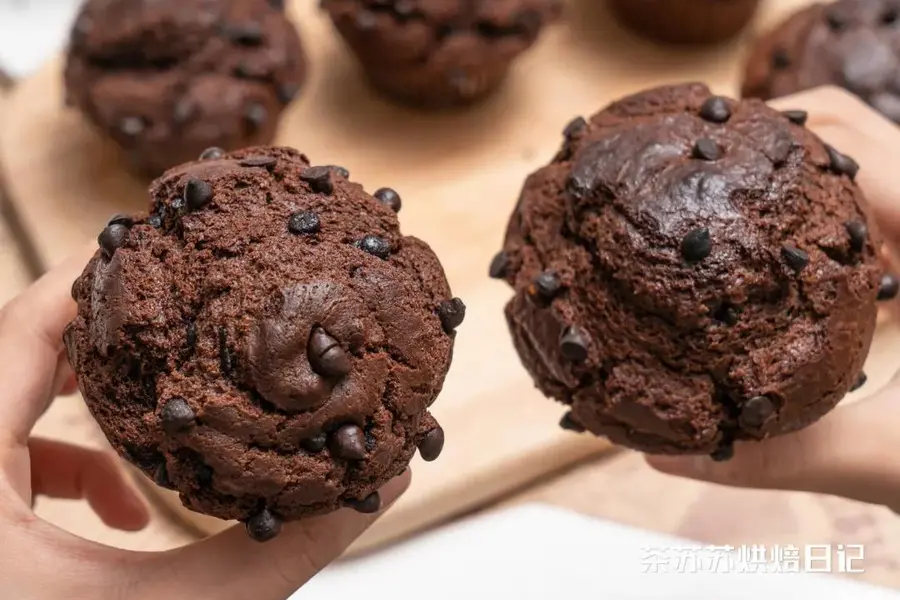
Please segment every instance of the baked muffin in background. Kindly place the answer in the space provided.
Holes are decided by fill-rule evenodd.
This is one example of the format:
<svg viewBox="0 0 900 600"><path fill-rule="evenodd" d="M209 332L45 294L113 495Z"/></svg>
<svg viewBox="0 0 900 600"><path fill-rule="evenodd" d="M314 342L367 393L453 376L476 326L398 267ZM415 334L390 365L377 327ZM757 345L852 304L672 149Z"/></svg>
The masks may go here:
<svg viewBox="0 0 900 600"><path fill-rule="evenodd" d="M169 167L194 159L207 147L234 149L271 142L274 137L281 112L298 94L307 77L307 64L300 38L278 2L267 0L87 0L73 25L64 76L67 103L81 110L97 129L120 145L133 168L145 176L156 176Z"/></svg>
<svg viewBox="0 0 900 600"><path fill-rule="evenodd" d="M759 5L759 0L608 0L613 11L625 25L644 36L660 42L680 44L706 44L724 41L737 35L752 19Z"/></svg>
<svg viewBox="0 0 900 600"><path fill-rule="evenodd" d="M854 182L858 165L806 129L803 111L778 112L758 100L737 101L713 95L703 84L686 84L647 90L613 103L589 119L576 119L566 127L564 145L552 162L529 177L509 223L504 246L491 265L491 276L505 280L516 292L506 307L507 321L520 358L541 392L569 406L562 426L607 437L613 442L651 454L709 454L718 459L730 458L734 440L756 440L804 428L828 412L857 383L874 333L882 271L877 253L879 237L867 215L863 195Z"/></svg>
<svg viewBox="0 0 900 600"><path fill-rule="evenodd" d="M792 15L757 41L746 63L742 92L745 97L770 99L825 85L836 85L853 92L893 121L900 122L900 0L841 0L832 4L815 4Z"/></svg>
<svg viewBox="0 0 900 600"><path fill-rule="evenodd" d="M405 470L417 449L424 460L435 460L443 449L444 433L428 410L438 395L450 365L456 331L466 314L463 302L452 296L440 262L425 242L401 234L396 213L401 204L397 192L383 188L370 195L339 166L311 166L306 157L289 148L256 147L228 154L212 149L199 160L171 169L150 186L150 214L115 217L99 235L99 249L73 287L79 314L64 332L68 355L88 407L115 450L159 485L178 491L187 508L219 518L245 521L250 536L263 542L279 533L281 523L349 507L368 513L380 509L379 488Z"/></svg>
<svg viewBox="0 0 900 600"><path fill-rule="evenodd" d="M337 30L357 57L370 83L378 90L398 102L419 107L446 108L470 104L488 95L502 83L512 61L535 43L542 29L561 14L562 0L321 0L321 6L330 16Z"/></svg>

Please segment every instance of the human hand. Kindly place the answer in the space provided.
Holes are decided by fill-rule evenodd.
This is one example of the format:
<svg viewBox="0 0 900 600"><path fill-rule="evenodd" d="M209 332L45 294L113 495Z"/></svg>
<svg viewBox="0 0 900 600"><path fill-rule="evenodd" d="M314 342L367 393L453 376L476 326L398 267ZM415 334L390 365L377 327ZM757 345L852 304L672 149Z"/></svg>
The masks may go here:
<svg viewBox="0 0 900 600"><path fill-rule="evenodd" d="M262 545L251 540L241 525L192 545L161 553L131 552L107 547L75 537L38 518L31 509L35 495L85 499L107 525L126 530L139 530L148 524L148 509L126 480L111 454L29 436L34 424L58 392L73 391L71 373L63 351L62 332L77 310L70 296L71 286L96 248L90 248L49 273L0 311L0 542L0 589L4 598L36 600L65 598L69 600L188 598L279 600L286 598L339 555L378 517L349 510L286 525L279 537ZM389 506L409 486L409 472L379 490L384 506Z"/></svg>
<svg viewBox="0 0 900 600"><path fill-rule="evenodd" d="M737 442L733 459L726 462L716 462L706 456L648 456L647 461L653 467L665 473L732 486L755 488L793 490L830 494L887 506L900 513L900 462L895 451L900 445L900 378L895 377L892 383L872 397L848 406L841 406L812 426L795 433L759 442ZM885 240L888 255L895 258L900 247L900 197L897 192L896 156L900 145L900 129L853 96L838 88L822 88L771 102L778 110L801 109L810 113L807 125L828 143L855 159L861 166L857 181L864 190L870 209Z"/></svg>

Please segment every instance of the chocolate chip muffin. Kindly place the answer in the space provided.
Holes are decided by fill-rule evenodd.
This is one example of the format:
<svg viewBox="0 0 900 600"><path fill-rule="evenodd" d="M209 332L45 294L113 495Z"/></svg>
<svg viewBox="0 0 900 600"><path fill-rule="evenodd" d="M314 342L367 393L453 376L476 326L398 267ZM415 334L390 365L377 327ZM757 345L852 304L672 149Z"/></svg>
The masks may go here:
<svg viewBox="0 0 900 600"><path fill-rule="evenodd" d="M561 0L321 0L321 4L361 63L366 75L373 86L399 102L422 107L445 108L472 103L484 97L501 84L513 59L533 45L543 27L558 17L561 11Z"/></svg>
<svg viewBox="0 0 900 600"><path fill-rule="evenodd" d="M378 488L405 470L417 448L423 459L434 460L441 452L445 434L427 410L439 393L450 363L455 331L465 315L465 304L452 296L439 261L424 241L401 235L395 213L400 206L399 194L386 188L370 196L340 167L310 165L306 157L291 149L259 147L227 154L212 148L200 160L170 170L152 184L150 215L115 216L98 236L99 249L73 287L79 313L65 332L66 347L86 403L116 451L159 484L179 491L186 507L215 517L245 521L252 537L263 541L277 534L281 523L349 507L368 513L379 509Z"/></svg>
<svg viewBox="0 0 900 600"><path fill-rule="evenodd" d="M758 8L759 0L608 0L612 11L625 25L648 38L667 43L684 44L704 44L720 42L736 36L749 23Z"/></svg>
<svg viewBox="0 0 900 600"><path fill-rule="evenodd" d="M296 29L286 17L280 2L263 0L87 0L73 26L64 75L67 103L80 109L94 126L121 146L135 171L155 177L169 167L194 159L205 148L215 146L231 150L272 141L280 114L298 93L307 75L306 59Z"/></svg>
<svg viewBox="0 0 900 600"><path fill-rule="evenodd" d="M737 101L713 95L703 84L688 84L649 90L616 102L589 119L574 119L565 130L565 144L552 162L529 177L509 224L504 246L489 268L492 276L506 280L516 291L505 312L516 349L540 391L569 406L562 426L608 437L612 442L650 453L687 453L729 458L733 440L755 440L800 429L830 411L858 379L872 339L882 271L875 251L880 241L869 220L862 195L854 181L858 164L805 129L803 111L777 112L758 100Z"/></svg>
<svg viewBox="0 0 900 600"><path fill-rule="evenodd" d="M769 99L824 85L841 86L856 94L894 121L900 123L900 0L842 0L831 4L815 4L792 15L780 25L757 41L747 61L742 91L744 96Z"/></svg>

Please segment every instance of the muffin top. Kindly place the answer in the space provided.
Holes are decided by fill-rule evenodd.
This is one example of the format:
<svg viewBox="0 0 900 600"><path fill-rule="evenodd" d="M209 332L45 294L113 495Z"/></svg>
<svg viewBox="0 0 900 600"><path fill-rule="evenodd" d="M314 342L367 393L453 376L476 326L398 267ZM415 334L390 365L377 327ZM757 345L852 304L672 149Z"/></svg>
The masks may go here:
<svg viewBox="0 0 900 600"><path fill-rule="evenodd" d="M271 141L281 109L293 99L306 79L307 65L297 31L276 3L265 0L89 0L82 8L73 27L64 75L68 102L82 110L97 127L125 149L135 168L155 176L167 168L193 159L210 145L233 149Z"/></svg>
<svg viewBox="0 0 900 600"><path fill-rule="evenodd" d="M701 84L657 88L617 101L588 120L576 119L565 129L566 142L552 163L529 177L510 223L504 247L491 267L492 275L505 279L517 291L506 312L518 351L542 391L573 407L568 423L611 437L614 441L654 452L712 452L740 437L760 437L803 426L832 407L856 380L873 332L880 273L876 242L855 177L858 165L805 129L805 112L779 113L757 100L737 101L713 95ZM744 419L744 410L758 410L762 403L764 415Z"/></svg>
<svg viewBox="0 0 900 600"><path fill-rule="evenodd" d="M228 154L209 152L204 159L170 170L151 186L150 216L115 217L99 236L100 248L72 289L80 311L65 333L69 355L89 407L116 450L158 481L181 492L187 507L218 517L247 520L263 508L287 521L364 500L405 468L418 445L426 459L436 458L443 435L426 410L437 397L450 364L455 328L462 321L465 307L451 294L439 261L424 242L401 234L394 210L398 205L396 192L381 190L371 197L339 167L311 167L306 157L291 149L261 147Z"/></svg>

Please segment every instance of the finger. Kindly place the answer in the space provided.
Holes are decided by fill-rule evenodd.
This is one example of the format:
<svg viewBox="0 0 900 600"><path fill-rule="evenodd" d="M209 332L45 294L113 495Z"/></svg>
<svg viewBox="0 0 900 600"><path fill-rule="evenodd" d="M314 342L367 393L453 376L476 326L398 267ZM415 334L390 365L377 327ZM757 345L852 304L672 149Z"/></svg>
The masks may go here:
<svg viewBox="0 0 900 600"><path fill-rule="evenodd" d="M149 522L150 515L147 507L133 487L127 481L115 458L110 454L61 442L37 438L31 438L28 443L31 460L32 494L67 499L85 499L104 523L111 527L127 531L136 531L144 528Z"/></svg>
<svg viewBox="0 0 900 600"><path fill-rule="evenodd" d="M45 275L0 311L0 446L5 440L25 445L29 432L45 409L52 395L58 356L63 347L62 334L65 327L76 314L76 306L70 295L72 283L84 268L89 256L86 249Z"/></svg>
<svg viewBox="0 0 900 600"><path fill-rule="evenodd" d="M54 396L66 396L75 393L78 389L76 377L68 361L67 352L64 350L60 352L57 361L57 365L54 377Z"/></svg>
<svg viewBox="0 0 900 600"><path fill-rule="evenodd" d="M766 489L794 490L838 495L866 502L900 508L900 464L893 450L900 446L900 428L895 427L900 414L900 393L896 386L891 386L873 399L838 409L806 429L760 442L736 442L734 458L725 462L716 462L707 457L648 456L647 461L652 467L669 474L731 486Z"/></svg>
<svg viewBox="0 0 900 600"><path fill-rule="evenodd" d="M408 487L411 475L407 472L391 481L379 491L384 509L378 513L369 515L346 509L324 516L285 525L281 535L263 544L250 540L244 526L236 526L223 533L193 545L148 558L147 572L142 577L142 598L180 597L205 597L211 588L217 590L216 600L284 600L322 569L341 555Z"/></svg>

